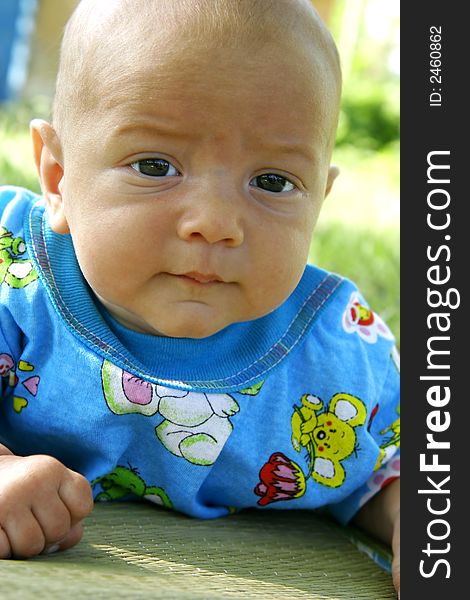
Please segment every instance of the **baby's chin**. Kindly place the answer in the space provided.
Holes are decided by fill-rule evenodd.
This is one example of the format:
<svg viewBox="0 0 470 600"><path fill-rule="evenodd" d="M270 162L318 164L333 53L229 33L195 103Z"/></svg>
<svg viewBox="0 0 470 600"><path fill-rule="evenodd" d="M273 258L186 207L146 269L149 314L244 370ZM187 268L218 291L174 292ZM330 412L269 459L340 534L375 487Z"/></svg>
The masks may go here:
<svg viewBox="0 0 470 600"><path fill-rule="evenodd" d="M168 319L162 318L159 314L155 319L150 316L145 318L120 308L117 311L116 308L105 303L106 308L114 319L126 328L142 334L162 337L200 339L207 338L215 334L238 321L230 318L218 318L213 315L199 314L209 312L200 307L196 310L186 311L184 315L177 315L173 312L173 317Z"/></svg>
<svg viewBox="0 0 470 600"><path fill-rule="evenodd" d="M169 324L163 323L159 323L157 327L149 325L145 333L164 337L194 339L204 339L212 336L239 321L225 319L218 321L193 318L192 319L174 320Z"/></svg>
<svg viewBox="0 0 470 600"><path fill-rule="evenodd" d="M161 306L156 311L154 306L141 306L137 308L127 308L104 299L95 292L97 298L115 320L126 328L142 334L164 337L194 339L202 339L210 337L237 323L252 321L267 315L276 309L277 305L244 305L240 301L236 306L232 305L222 308L217 304L188 300Z"/></svg>

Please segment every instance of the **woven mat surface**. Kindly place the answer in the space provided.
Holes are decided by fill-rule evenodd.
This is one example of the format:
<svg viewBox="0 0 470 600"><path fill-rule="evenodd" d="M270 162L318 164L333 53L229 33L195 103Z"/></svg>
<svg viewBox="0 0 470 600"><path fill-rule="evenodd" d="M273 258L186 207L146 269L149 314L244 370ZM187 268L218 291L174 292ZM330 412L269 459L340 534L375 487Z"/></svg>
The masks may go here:
<svg viewBox="0 0 470 600"><path fill-rule="evenodd" d="M79 545L65 552L26 560L0 560L0 600L81 599L150 599L213 600L227 598L291 600L381 600L396 599L390 577L351 543L346 532L332 522L303 511L250 511L211 521L196 520L146 504L109 503L97 505L86 521L85 535Z"/></svg>

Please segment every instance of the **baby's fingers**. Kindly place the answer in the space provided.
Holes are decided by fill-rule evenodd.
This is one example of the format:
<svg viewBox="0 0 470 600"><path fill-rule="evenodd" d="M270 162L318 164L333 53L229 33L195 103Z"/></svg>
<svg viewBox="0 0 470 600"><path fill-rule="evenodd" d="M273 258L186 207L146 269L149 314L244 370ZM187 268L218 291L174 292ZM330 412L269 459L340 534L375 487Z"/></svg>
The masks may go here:
<svg viewBox="0 0 470 600"><path fill-rule="evenodd" d="M4 529L0 525L0 559L6 559L11 558L12 554L11 548L8 537Z"/></svg>
<svg viewBox="0 0 470 600"><path fill-rule="evenodd" d="M67 508L70 514L71 524L73 526L81 521L90 513L93 508L93 497L90 484L82 475L74 471L67 469L65 474L62 479L58 492L61 499Z"/></svg>
<svg viewBox="0 0 470 600"><path fill-rule="evenodd" d="M46 541L42 528L34 516L29 509L26 509L18 511L14 518L7 519L3 525L3 531L8 541L10 548L10 556L17 558L27 558L32 557L42 552Z"/></svg>
<svg viewBox="0 0 470 600"><path fill-rule="evenodd" d="M71 528L71 516L68 509L58 495L50 497L47 502L38 503L32 507L32 511L43 532L46 547L55 544L66 537Z"/></svg>
<svg viewBox="0 0 470 600"><path fill-rule="evenodd" d="M400 561L399 556L395 556L392 565L392 573L393 583L398 595L398 598L400 598Z"/></svg>
<svg viewBox="0 0 470 600"><path fill-rule="evenodd" d="M83 526L82 522L79 522L70 529L65 537L55 543L51 544L47 544L43 551L43 554L53 553L60 550L66 550L74 546L81 540L83 533Z"/></svg>

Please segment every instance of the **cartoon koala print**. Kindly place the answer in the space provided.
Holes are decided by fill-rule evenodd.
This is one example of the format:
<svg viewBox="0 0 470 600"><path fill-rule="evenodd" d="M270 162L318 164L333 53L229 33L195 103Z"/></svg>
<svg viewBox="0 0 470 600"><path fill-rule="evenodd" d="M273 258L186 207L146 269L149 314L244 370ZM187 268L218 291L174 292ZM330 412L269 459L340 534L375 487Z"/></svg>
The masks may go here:
<svg viewBox="0 0 470 600"><path fill-rule="evenodd" d="M366 408L362 401L357 397L344 393L338 393L332 398L328 409L324 410L324 404L318 397L308 394L302 396L300 407L296 406L291 420L292 432L292 443L294 448L298 453L304 447L308 449L310 460L310 473L313 479L319 483L331 487L338 487L342 485L346 476L345 470L341 462L353 453L356 447L357 438L355 428L365 423L366 417Z"/></svg>

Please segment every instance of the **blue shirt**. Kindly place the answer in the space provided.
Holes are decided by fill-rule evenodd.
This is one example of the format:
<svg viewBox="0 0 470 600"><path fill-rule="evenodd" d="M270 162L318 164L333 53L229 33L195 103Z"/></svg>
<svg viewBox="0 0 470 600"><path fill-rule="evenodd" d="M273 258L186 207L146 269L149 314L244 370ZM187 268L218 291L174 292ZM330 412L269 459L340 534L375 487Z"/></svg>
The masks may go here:
<svg viewBox="0 0 470 600"><path fill-rule="evenodd" d="M340 521L347 522L359 507L399 473L399 386L398 359L392 334L382 320L369 309L355 286L346 279L308 265L298 286L282 306L263 318L233 325L205 339L168 338L133 332L115 321L95 299L79 270L70 236L55 234L49 227L42 199L24 188L0 187L0 376L0 441L18 455L49 454L90 479L96 500L143 498L197 517L212 518L248 507L291 508L328 508Z"/></svg>

